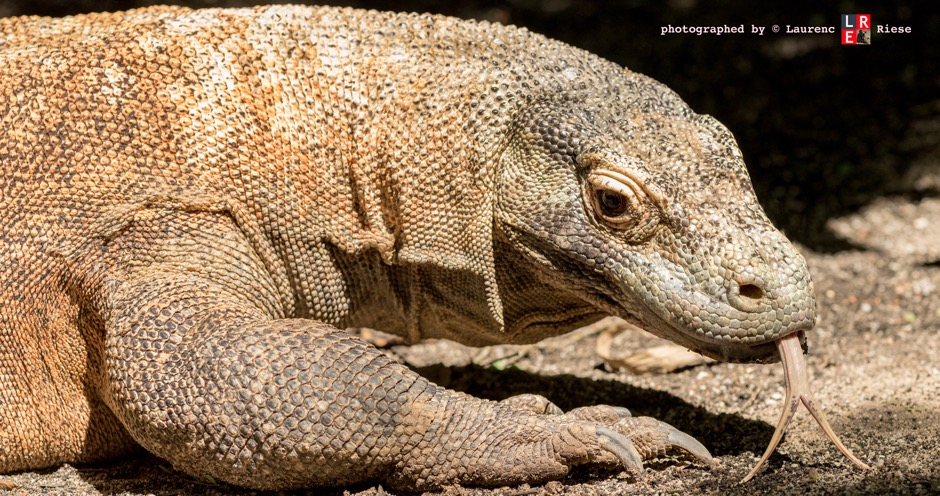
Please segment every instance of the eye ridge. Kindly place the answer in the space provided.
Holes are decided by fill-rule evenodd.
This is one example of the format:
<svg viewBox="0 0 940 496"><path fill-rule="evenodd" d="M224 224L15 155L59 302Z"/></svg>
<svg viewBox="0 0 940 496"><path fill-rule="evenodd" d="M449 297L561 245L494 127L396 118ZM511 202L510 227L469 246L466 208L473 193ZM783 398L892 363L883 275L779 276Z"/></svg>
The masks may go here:
<svg viewBox="0 0 940 496"><path fill-rule="evenodd" d="M645 189L640 181L632 175L626 172L599 168L588 172L584 185L583 196L587 208L593 212L595 218L607 227L620 231L633 229L652 213L648 211L649 201Z"/></svg>

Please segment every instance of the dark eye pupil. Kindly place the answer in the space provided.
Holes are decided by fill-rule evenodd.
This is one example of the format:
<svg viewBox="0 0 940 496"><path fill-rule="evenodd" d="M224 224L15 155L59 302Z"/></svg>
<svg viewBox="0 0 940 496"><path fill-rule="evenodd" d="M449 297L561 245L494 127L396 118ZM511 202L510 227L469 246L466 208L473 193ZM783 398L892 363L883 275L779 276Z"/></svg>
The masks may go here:
<svg viewBox="0 0 940 496"><path fill-rule="evenodd" d="M597 191L599 203L605 215L610 216L618 216L624 213L626 209L626 199L621 195L615 192L607 190L601 190Z"/></svg>

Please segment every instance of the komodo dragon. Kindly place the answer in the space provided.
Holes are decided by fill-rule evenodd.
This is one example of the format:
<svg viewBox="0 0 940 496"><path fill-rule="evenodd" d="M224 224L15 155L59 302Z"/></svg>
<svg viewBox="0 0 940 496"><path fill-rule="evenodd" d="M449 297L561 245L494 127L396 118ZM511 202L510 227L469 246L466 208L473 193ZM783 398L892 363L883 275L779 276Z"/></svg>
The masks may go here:
<svg viewBox="0 0 940 496"><path fill-rule="evenodd" d="M399 334L410 340L446 338L471 345L533 342L615 314L701 353L724 360L802 362L800 339L815 323L815 298L804 259L760 210L734 138L712 117L694 114L669 88L588 53L518 28L438 16L382 13L346 9L281 6L239 10L191 10L161 7L57 19L28 17L0 19L0 473L120 456L141 445L187 473L256 488L289 488L381 480L396 488L433 488L448 484L501 485L557 479L577 464L617 464L640 469L640 460L677 445L708 461L708 452L691 437L649 418L631 418L623 408L596 406L561 414L544 398L483 401L436 386L342 329L363 325Z"/></svg>

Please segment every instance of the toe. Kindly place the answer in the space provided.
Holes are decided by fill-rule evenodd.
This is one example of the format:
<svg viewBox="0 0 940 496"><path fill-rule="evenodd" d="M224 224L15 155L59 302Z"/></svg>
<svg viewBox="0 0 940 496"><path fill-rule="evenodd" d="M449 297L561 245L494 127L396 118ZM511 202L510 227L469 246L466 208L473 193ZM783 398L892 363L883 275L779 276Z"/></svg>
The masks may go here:
<svg viewBox="0 0 940 496"><path fill-rule="evenodd" d="M574 408L564 415L569 419L587 421L603 425L607 425L612 424L624 418L632 417L630 411L626 408L607 405L595 405L593 406Z"/></svg>
<svg viewBox="0 0 940 496"><path fill-rule="evenodd" d="M633 417L629 418L623 418L610 426L614 430L630 438L643 459L647 459L662 455L677 448L689 453L698 459L710 465L714 465L714 460L706 448L691 436L664 422L648 417Z"/></svg>
<svg viewBox="0 0 940 496"><path fill-rule="evenodd" d="M520 394L505 399L500 402L513 408L519 410L537 414L558 415L564 414L561 409L543 396L534 394Z"/></svg>

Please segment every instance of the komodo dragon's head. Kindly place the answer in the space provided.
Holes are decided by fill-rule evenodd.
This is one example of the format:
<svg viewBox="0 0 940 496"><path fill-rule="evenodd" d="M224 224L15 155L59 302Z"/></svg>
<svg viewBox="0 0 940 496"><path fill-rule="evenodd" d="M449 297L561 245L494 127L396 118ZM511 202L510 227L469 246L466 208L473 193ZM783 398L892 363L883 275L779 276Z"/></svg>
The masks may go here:
<svg viewBox="0 0 940 496"><path fill-rule="evenodd" d="M619 315L660 336L714 358L731 361L771 361L779 359L774 340L813 328L815 321L815 296L805 260L789 241L773 227L757 201L742 156L731 133L712 117L693 113L670 89L644 76L629 72L618 103L606 95L563 95L531 105L516 116L509 141L501 157L496 204L497 232L524 254L515 263L514 271L528 271L554 291L548 306L535 300L511 302L516 306L515 328L507 319L507 333L527 336L549 326L560 307L577 308L571 302L576 299L605 313Z"/></svg>

